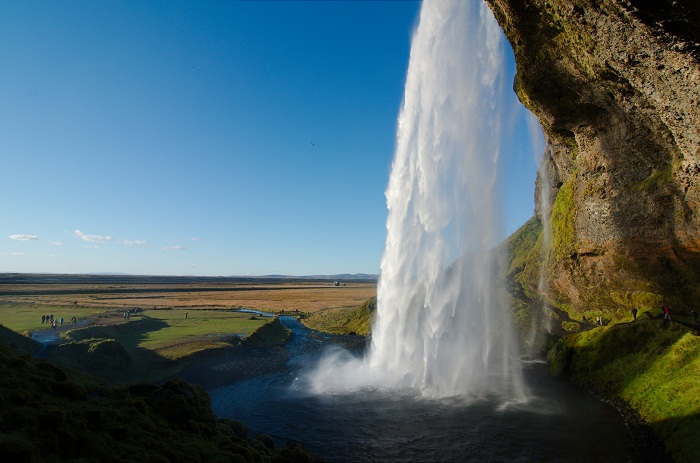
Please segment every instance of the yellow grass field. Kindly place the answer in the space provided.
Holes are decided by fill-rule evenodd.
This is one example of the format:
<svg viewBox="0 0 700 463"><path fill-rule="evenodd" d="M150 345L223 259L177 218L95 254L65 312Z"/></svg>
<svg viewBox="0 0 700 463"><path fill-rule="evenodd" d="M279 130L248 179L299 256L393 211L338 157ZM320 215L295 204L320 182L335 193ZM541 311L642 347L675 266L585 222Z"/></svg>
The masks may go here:
<svg viewBox="0 0 700 463"><path fill-rule="evenodd" d="M86 283L78 278L44 281L39 277L20 282L9 279L0 280L0 302L29 303L51 306L66 306L70 305L108 309L129 307L152 308L242 308L274 312L293 311L312 313L326 309L356 307L376 294L376 282L338 282L338 286L332 281L278 281L268 282L264 280L246 279L242 281L207 282L162 278L155 284L146 276L141 282L135 277L125 277L112 276L98 279L96 283Z"/></svg>

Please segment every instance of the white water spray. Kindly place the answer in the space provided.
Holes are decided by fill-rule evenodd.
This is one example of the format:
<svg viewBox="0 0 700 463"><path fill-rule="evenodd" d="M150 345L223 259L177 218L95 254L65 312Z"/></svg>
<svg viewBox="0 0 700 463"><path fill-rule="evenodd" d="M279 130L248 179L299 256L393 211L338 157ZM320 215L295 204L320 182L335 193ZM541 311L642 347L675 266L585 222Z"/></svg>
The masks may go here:
<svg viewBox="0 0 700 463"><path fill-rule="evenodd" d="M538 289L540 295L542 306L542 325L549 334L552 329L552 318L551 311L547 306L547 302L549 289L548 270L552 248L552 233L550 221L551 215L551 200L550 202L551 188L548 167L552 156L548 148L543 154L538 172L538 176L540 181L539 190L539 211L542 227L542 249L541 254L542 258L539 284Z"/></svg>
<svg viewBox="0 0 700 463"><path fill-rule="evenodd" d="M368 358L355 360L330 356L320 363L312 383L315 391L348 390L366 387L411 388L431 396L480 396L490 394L519 399L525 395L508 307L493 285L494 253L491 249L501 235L495 179L501 135L499 108L502 95L513 90L503 78L505 42L501 30L484 1L424 1L420 21L413 38L403 105L398 123L396 152L386 196L388 208L387 237L378 290L378 315L372 330L372 345Z"/></svg>

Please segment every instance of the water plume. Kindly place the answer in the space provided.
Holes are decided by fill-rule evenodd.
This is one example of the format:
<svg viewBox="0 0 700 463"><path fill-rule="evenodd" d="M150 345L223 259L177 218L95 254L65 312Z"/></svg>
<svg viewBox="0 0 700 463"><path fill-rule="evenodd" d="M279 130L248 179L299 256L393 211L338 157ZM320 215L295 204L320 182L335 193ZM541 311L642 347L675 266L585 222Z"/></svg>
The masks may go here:
<svg viewBox="0 0 700 463"><path fill-rule="evenodd" d="M313 381L315 391L341 391L367 387L412 388L432 397L496 395L512 398L522 397L524 391L508 306L494 286L495 242L502 236L496 183L501 131L501 99L512 89L504 79L505 43L501 30L485 2L463 1L424 1L413 39L402 108L398 121L396 151L386 195L388 208L387 235L378 288L378 313L372 331L372 344L367 358L350 360L329 356L320 363Z"/></svg>

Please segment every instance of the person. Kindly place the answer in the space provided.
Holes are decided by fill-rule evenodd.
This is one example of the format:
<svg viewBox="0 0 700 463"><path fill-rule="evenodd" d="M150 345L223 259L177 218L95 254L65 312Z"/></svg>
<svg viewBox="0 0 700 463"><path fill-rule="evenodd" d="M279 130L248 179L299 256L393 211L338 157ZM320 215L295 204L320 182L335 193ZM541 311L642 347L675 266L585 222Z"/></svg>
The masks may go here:
<svg viewBox="0 0 700 463"><path fill-rule="evenodd" d="M185 319L188 319L188 312L186 312L185 317Z"/></svg>
<svg viewBox="0 0 700 463"><path fill-rule="evenodd" d="M631 313L632 311L633 320L636 321L637 319L637 315L638 311L637 308L632 308Z"/></svg>
<svg viewBox="0 0 700 463"><path fill-rule="evenodd" d="M585 314L582 318L582 324L587 324L587 320Z"/></svg>
<svg viewBox="0 0 700 463"><path fill-rule="evenodd" d="M598 326L602 326L602 318L599 314L596 321Z"/></svg>
<svg viewBox="0 0 700 463"><path fill-rule="evenodd" d="M60 326L64 325L63 324L63 320L64 321L63 317L60 317Z"/></svg>
<svg viewBox="0 0 700 463"><path fill-rule="evenodd" d="M41 323L44 324L46 319L46 316L44 315L42 315L41 319Z"/></svg>
<svg viewBox="0 0 700 463"><path fill-rule="evenodd" d="M664 319L667 320L671 320L670 315L670 308L667 306L665 306L664 309Z"/></svg>

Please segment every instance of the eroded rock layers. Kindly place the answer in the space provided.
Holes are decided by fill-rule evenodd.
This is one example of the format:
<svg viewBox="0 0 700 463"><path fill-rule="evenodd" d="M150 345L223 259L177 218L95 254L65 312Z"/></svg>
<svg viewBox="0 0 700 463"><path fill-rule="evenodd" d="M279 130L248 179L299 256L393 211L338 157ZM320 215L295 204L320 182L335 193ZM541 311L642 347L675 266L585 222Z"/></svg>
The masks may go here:
<svg viewBox="0 0 700 463"><path fill-rule="evenodd" d="M521 100L541 121L547 144L544 159L547 181L538 178L537 188L548 188L545 201L537 201L537 208L551 211L552 243L547 269L550 279L549 300L574 307L593 304L610 307L635 295L655 303L688 304L700 291L700 3L666 0L487 0L513 47L518 70L513 87Z"/></svg>

